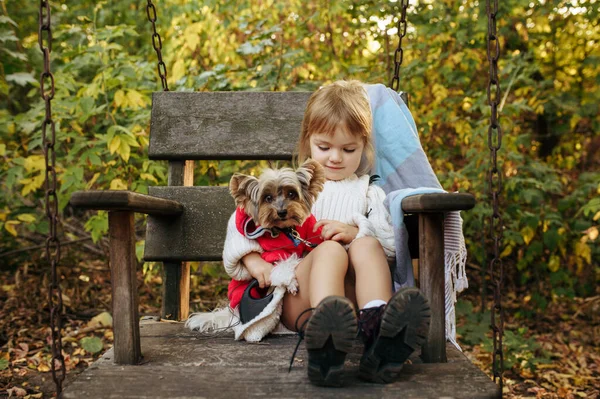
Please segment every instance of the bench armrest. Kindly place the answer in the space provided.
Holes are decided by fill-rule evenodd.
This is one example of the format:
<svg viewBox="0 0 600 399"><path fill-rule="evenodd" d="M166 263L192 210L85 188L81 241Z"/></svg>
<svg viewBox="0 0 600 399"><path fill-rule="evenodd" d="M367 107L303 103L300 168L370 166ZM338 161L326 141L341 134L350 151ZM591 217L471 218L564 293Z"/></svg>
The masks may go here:
<svg viewBox="0 0 600 399"><path fill-rule="evenodd" d="M117 211L131 211L153 215L177 215L183 213L183 206L179 203L175 201L151 196L130 191L120 190L92 190L90 191L78 191L73 193L69 202L73 207L85 209Z"/></svg>
<svg viewBox="0 0 600 399"><path fill-rule="evenodd" d="M407 213L447 212L452 211L468 210L473 208L475 204L475 199L472 194L464 193L432 193L428 194L421 194L407 197L402 200L402 210Z"/></svg>

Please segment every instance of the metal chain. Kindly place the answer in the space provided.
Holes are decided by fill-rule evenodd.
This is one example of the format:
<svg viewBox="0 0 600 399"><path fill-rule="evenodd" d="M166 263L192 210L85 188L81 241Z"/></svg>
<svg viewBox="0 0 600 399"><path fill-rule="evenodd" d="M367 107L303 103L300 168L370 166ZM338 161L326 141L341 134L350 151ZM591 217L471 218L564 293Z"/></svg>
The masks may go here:
<svg viewBox="0 0 600 399"><path fill-rule="evenodd" d="M62 323L61 316L63 308L62 293L57 269L60 261L60 243L57 238L58 210L56 164L56 154L55 150L56 138L55 122L52 118L51 102L55 94L54 77L50 70L50 55L52 47L51 13L49 1L40 0L38 24L38 43L43 55L43 71L40 77L40 92L45 104L45 116L42 126L42 140L45 159L45 207L46 215L49 221L49 231L45 247L45 253L51 267L51 280L49 291L50 322L52 345L52 356L51 371L56 386L57 396L62 392L62 384L65 378L66 369L62 349ZM49 79L50 86L47 90L45 80ZM58 361L61 369L57 370L57 361ZM44 41L44 33L46 36L46 47ZM48 127L51 131L48 136Z"/></svg>
<svg viewBox="0 0 600 399"><path fill-rule="evenodd" d="M498 75L498 61L500 53L500 47L496 27L496 16L498 12L498 0L487 0L488 27L487 44L487 56L489 63L489 79L487 89L487 97L491 110L490 123L488 129L488 145L491 157L488 175L489 193L493 210L490 220L490 231L493 241L493 258L490 263L490 274L493 287L494 302L491 311L491 326L493 334L493 379L499 386L502 393L503 386L503 350L502 345L504 325L504 313L502 305L503 265L500 256L501 243L503 231L503 222L499 207L500 196L502 189L502 174L498 167L497 153L501 146L502 138L502 131L498 115L498 105L500 97L500 87Z"/></svg>
<svg viewBox="0 0 600 399"><path fill-rule="evenodd" d="M394 91L398 91L399 87L399 75L400 67L403 61L403 56L402 41L406 34L407 28L406 13L409 2L409 0L401 0L401 15L397 25L398 46L394 54L394 75L390 83L390 86Z"/></svg>
<svg viewBox="0 0 600 399"><path fill-rule="evenodd" d="M153 31L152 40L153 46L155 50L158 57L158 63L157 67L162 86L164 91L169 91L167 80L167 70L166 65L163 61L162 56L162 41L160 36L157 31L156 26L157 16L155 7L151 0L148 0L146 9L147 13L148 19L152 24Z"/></svg>

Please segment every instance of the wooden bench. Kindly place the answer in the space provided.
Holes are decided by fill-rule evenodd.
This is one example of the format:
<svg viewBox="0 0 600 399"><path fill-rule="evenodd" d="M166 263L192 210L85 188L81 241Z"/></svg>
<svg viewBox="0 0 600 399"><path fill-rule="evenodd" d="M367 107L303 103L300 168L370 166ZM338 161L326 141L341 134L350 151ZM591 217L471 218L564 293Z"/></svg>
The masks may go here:
<svg viewBox="0 0 600 399"><path fill-rule="evenodd" d="M110 258L113 297L114 341L114 361L119 364L137 364L141 358L136 272L134 212L148 213L144 260L164 262L164 280L162 318L182 320L187 318L189 302L189 268L186 261L220 261L228 219L235 208L227 187L193 187L193 160L291 160L299 132L304 109L310 94L305 92L220 92L210 93L158 92L153 94L149 159L168 160L168 186L150 187L148 195L125 191L87 191L74 193L69 203L76 207L109 211ZM474 205L474 197L468 194L428 194L409 197L402 202L403 212L415 215L414 223L418 226L418 233L411 236L418 239L419 276L420 288L429 300L432 308L431 328L421 356L424 362L437 363L447 361L445 333L443 219L446 211L471 209Z"/></svg>

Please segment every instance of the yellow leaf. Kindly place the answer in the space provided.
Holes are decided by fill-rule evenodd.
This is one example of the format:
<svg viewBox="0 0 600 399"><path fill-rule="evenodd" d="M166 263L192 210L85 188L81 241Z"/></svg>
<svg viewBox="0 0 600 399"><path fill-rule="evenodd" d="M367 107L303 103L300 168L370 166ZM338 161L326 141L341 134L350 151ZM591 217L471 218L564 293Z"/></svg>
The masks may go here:
<svg viewBox="0 0 600 399"><path fill-rule="evenodd" d="M596 221L600 219L600 211L599 211L594 215L593 220Z"/></svg>
<svg viewBox="0 0 600 399"><path fill-rule="evenodd" d="M21 214L17 216L17 219L23 222L31 223L36 221L36 219L35 215L31 214Z"/></svg>
<svg viewBox="0 0 600 399"><path fill-rule="evenodd" d="M95 173L91 180L86 184L86 189L90 189L97 180L100 175L100 173Z"/></svg>
<svg viewBox="0 0 600 399"><path fill-rule="evenodd" d="M560 266L560 259L558 256L554 255L552 255L548 263L548 267L551 272L557 272Z"/></svg>
<svg viewBox="0 0 600 399"><path fill-rule="evenodd" d="M117 179L113 179L110 184L110 189L113 190L126 190L127 188L126 184L120 179L116 178Z"/></svg>
<svg viewBox="0 0 600 399"><path fill-rule="evenodd" d="M183 59L182 60L181 58L177 60L173 66L171 73L171 76L172 80L176 81L182 78L185 74L185 65Z"/></svg>
<svg viewBox="0 0 600 399"><path fill-rule="evenodd" d="M535 235L535 230L528 226L526 226L520 231L526 245L528 245L531 241Z"/></svg>
<svg viewBox="0 0 600 399"><path fill-rule="evenodd" d="M114 99L115 105L118 107L126 106L126 99L125 94L123 90L118 90L115 94Z"/></svg>
<svg viewBox="0 0 600 399"><path fill-rule="evenodd" d="M135 110L136 109L140 107L145 107L146 103L142 95L142 94L135 90L129 90L126 95L129 106Z"/></svg>
<svg viewBox="0 0 600 399"><path fill-rule="evenodd" d="M125 140L121 140L120 146L118 150L118 152L122 159L127 163L130 156L130 146Z"/></svg>
<svg viewBox="0 0 600 399"><path fill-rule="evenodd" d="M579 258L583 259L589 264L591 264L591 249L590 247L587 243L579 241L575 246L575 253Z"/></svg>
<svg viewBox="0 0 600 399"><path fill-rule="evenodd" d="M7 221L4 226L7 231L12 235L16 237L17 236L17 232L15 228L15 226L20 224L20 222L19 221L11 220L12 221Z"/></svg>
<svg viewBox="0 0 600 399"><path fill-rule="evenodd" d="M119 136L114 136L109 145L109 150L111 154L112 154L120 148L121 144L121 140Z"/></svg>
<svg viewBox="0 0 600 399"><path fill-rule="evenodd" d="M158 182L156 178L151 174L147 173L142 173L140 176L142 179L149 180L157 184L158 184Z"/></svg>
<svg viewBox="0 0 600 399"><path fill-rule="evenodd" d="M37 175L36 176L19 180L19 184L20 183L24 185L21 193L24 196L40 188L44 184L45 178L44 172Z"/></svg>
<svg viewBox="0 0 600 399"><path fill-rule="evenodd" d="M586 230L586 232L590 240L593 241L598 237L599 233L599 232L598 228L594 226L595 227L590 227L590 228Z"/></svg>
<svg viewBox="0 0 600 399"><path fill-rule="evenodd" d="M4 144L0 144L0 156L4 156L6 153L6 145Z"/></svg>
<svg viewBox="0 0 600 399"><path fill-rule="evenodd" d="M38 171L45 170L45 160L43 156L41 155L31 155L25 159L24 166L27 172Z"/></svg>
<svg viewBox="0 0 600 399"><path fill-rule="evenodd" d="M501 258L503 258L510 255L512 252L513 247L511 245L507 245L500 255Z"/></svg>

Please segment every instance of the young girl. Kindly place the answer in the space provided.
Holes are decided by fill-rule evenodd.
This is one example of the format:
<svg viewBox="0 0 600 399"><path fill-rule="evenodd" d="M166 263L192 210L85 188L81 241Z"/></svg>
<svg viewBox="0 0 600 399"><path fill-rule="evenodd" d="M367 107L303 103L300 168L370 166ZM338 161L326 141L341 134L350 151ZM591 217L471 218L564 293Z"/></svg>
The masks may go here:
<svg viewBox="0 0 600 399"><path fill-rule="evenodd" d="M385 194L381 188L373 184L369 172L373 166L372 119L370 104L364 86L356 81L338 81L316 91L308 101L299 140L297 161L301 163L309 157L319 162L324 168L327 181L312 209L317 221L315 231L321 226L323 242L304 257L296 266L295 273L298 285L298 293L284 295L281 322L289 329L298 331L306 340L309 360L308 375L311 382L318 385L339 386L343 384L343 368L345 356L350 350L358 328L365 343L365 349L360 365L359 375L368 381L386 383L395 380L405 360L420 344L427 334L429 319L429 307L418 290L411 288L400 291L393 295L391 274L388 262L394 258L394 238L390 215L384 205ZM223 259L226 269L232 277L251 276L257 279L261 287L269 286L273 265L263 260L260 255L260 247L229 227ZM357 318L355 308L361 309Z"/></svg>

